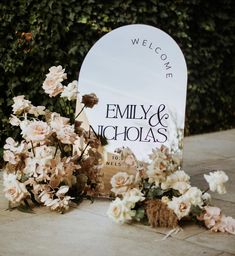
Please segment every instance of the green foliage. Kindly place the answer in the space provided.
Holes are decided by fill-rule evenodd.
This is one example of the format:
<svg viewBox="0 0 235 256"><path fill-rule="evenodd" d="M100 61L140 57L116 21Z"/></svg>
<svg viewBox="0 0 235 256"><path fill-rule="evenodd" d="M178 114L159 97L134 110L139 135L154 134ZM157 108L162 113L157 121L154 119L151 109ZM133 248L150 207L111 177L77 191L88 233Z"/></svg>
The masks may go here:
<svg viewBox="0 0 235 256"><path fill-rule="evenodd" d="M200 0L181 0L167 1L151 0L147 1L121 0L112 1L76 0L20 0L16 1L2 0L0 4L0 72L1 76L0 83L0 133L1 145L3 145L6 137L15 133L9 128L8 119L11 112L12 96L24 94L36 105L53 105L53 101L49 99L42 92L41 85L50 66L62 64L68 71L69 80L77 78L81 64L90 47L103 35L113 29L126 24L139 23L148 24L158 27L171 35L180 46L186 58L189 72L186 120L187 134L198 133L234 127L235 123L235 87L234 83L235 77L235 22L234 18L235 8L235 2L231 0L204 1Z"/></svg>

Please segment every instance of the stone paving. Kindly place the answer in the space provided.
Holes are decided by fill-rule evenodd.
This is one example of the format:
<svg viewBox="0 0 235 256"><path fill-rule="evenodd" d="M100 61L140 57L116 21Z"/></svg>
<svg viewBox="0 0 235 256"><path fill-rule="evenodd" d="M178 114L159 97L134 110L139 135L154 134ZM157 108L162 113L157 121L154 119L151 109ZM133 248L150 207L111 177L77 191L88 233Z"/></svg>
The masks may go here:
<svg viewBox="0 0 235 256"><path fill-rule="evenodd" d="M65 256L69 255L80 256L78 255L95 256L114 256L125 255L132 256L143 255L148 256L152 255L177 256L186 255L207 256L228 256L235 255L235 236L222 233L213 233L203 228L190 223L183 226L183 231L164 240L161 240L170 229L161 228L153 229L139 224L133 225L117 225L105 216L109 202L102 200L97 200L93 205L88 201L86 201L76 208L63 215L51 212L47 209L43 207L35 210L35 214L29 214L16 211L6 211L7 202L0 191L0 256L32 256L41 255L48 256L61 255ZM235 189L234 185L235 179L235 129L226 131L188 137L185 139L184 160L184 170L191 175L191 179L192 183L202 189L206 185L202 174L215 169L224 169L230 178L227 186L228 193L224 195L212 194L214 204L222 208L225 214L235 217ZM0 190L2 192L2 175L0 175Z"/></svg>

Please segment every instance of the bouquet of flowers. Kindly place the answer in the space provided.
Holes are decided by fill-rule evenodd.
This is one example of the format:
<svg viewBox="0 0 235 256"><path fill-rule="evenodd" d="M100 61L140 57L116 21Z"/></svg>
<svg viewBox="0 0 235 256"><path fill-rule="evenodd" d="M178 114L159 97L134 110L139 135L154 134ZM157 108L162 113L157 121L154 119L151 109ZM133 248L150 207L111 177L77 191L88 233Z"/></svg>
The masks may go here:
<svg viewBox="0 0 235 256"><path fill-rule="evenodd" d="M167 147L161 145L161 148L154 150L150 156L150 162L146 168L141 167L136 159L132 157L131 159L137 163L131 165L136 167L136 175L130 175L124 172L120 172L114 175L111 180L112 189L111 190L116 198L110 205L107 214L112 220L118 223L123 223L133 221L139 221L146 222L153 227L170 227L174 228L178 226L181 220L186 219L191 219L201 224L214 231L228 232L235 235L235 219L229 216L225 216L218 207L214 207L210 205L211 195L207 193L209 189L214 192L216 191L220 194L226 193L224 183L228 181L228 176L221 170L210 173L204 176L209 185L209 187L207 191L202 191L198 188L190 185L190 177L183 170L179 169L179 159L176 154L170 152ZM121 154L124 162L134 154L128 149L124 148L117 151ZM130 154L123 154L123 151L128 152Z"/></svg>
<svg viewBox="0 0 235 256"><path fill-rule="evenodd" d="M10 118L9 122L19 130L17 141L11 137L7 138L4 148L4 159L6 163L4 168L3 181L5 195L9 202L10 208L29 209L30 206L41 204L48 206L51 210L55 210L62 213L69 208L69 206L79 202L85 197L90 197L96 195L103 186L100 170L102 165L102 156L99 152L100 140L93 131L85 131L81 126L81 122L77 121L74 115L74 111L71 107L73 101L77 99L77 81L73 81L66 86L61 83L68 77L64 69L60 66L50 68L42 87L49 97L55 97L60 108L60 113L47 109L43 106L35 106L22 95L13 98L13 113ZM83 108L87 107L91 108L98 103L98 99L95 94L91 93L82 97Z"/></svg>

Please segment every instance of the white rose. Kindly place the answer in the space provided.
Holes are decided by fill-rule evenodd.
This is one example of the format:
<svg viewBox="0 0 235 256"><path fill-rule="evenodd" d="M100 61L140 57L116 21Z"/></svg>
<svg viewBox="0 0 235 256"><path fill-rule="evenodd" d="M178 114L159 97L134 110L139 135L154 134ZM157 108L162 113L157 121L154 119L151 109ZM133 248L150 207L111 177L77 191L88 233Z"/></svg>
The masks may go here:
<svg viewBox="0 0 235 256"><path fill-rule="evenodd" d="M182 170L178 170L172 174L168 176L167 175L166 181L161 184L161 188L165 190L166 189L172 188L179 191L182 194L190 188L190 179L189 175L188 175Z"/></svg>
<svg viewBox="0 0 235 256"><path fill-rule="evenodd" d="M3 183L5 195L8 200L13 203L18 203L28 196L29 194L24 184L19 182L17 179L16 175L12 174L8 174L4 173L3 178Z"/></svg>
<svg viewBox="0 0 235 256"><path fill-rule="evenodd" d="M134 176L132 175L128 175L127 173L123 172L118 172L118 173L114 175L111 179L111 183L112 187L111 191L115 193L117 195L125 193L130 187L132 185L133 185L134 180Z"/></svg>
<svg viewBox="0 0 235 256"><path fill-rule="evenodd" d="M13 97L14 104L12 105L13 111L14 114L19 115L24 112L26 112L30 109L31 105L31 102L28 100L24 99L25 96L24 95L20 95L20 96Z"/></svg>
<svg viewBox="0 0 235 256"><path fill-rule="evenodd" d="M196 187L191 187L183 196L185 199L189 201L192 205L201 207L203 204L202 195L202 191Z"/></svg>
<svg viewBox="0 0 235 256"><path fill-rule="evenodd" d="M126 204L130 206L130 208L132 208L136 205L134 204L140 201L144 201L145 199L144 195L139 189L135 188L128 190L124 195L123 199L126 203Z"/></svg>
<svg viewBox="0 0 235 256"><path fill-rule="evenodd" d="M67 87L65 86L64 85L64 89L62 93L61 92L61 97L67 98L69 101L74 100L76 100L77 99L78 89L77 90L78 83L75 79L72 83L69 83Z"/></svg>
<svg viewBox="0 0 235 256"><path fill-rule="evenodd" d="M173 199L167 203L168 207L174 211L174 212L177 216L179 220L184 217L188 215L190 211L191 207L191 203L188 201L182 196L180 197L173 197Z"/></svg>
<svg viewBox="0 0 235 256"><path fill-rule="evenodd" d="M208 183L211 191L215 192L216 190L219 194L223 194L226 193L226 189L224 185L228 180L229 179L227 175L226 175L224 171L216 171L214 172L210 172L209 175L204 174L204 177Z"/></svg>
<svg viewBox="0 0 235 256"><path fill-rule="evenodd" d="M123 201L119 198L116 198L110 205L110 206L107 212L108 217L109 217L114 221L117 223L123 224L124 223L132 219L132 218L135 214L135 211L129 210L131 209L127 207L125 203L125 201Z"/></svg>
<svg viewBox="0 0 235 256"><path fill-rule="evenodd" d="M48 78L53 78L53 79L58 81L61 82L66 79L67 79L67 74L65 73L65 69L63 69L61 65L57 66L53 66L50 68L49 69L49 73L45 76Z"/></svg>
<svg viewBox="0 0 235 256"><path fill-rule="evenodd" d="M18 119L15 115L11 115L11 117L9 119L9 123L13 126L19 126L21 122L19 118Z"/></svg>
<svg viewBox="0 0 235 256"><path fill-rule="evenodd" d="M46 139L50 134L51 132L50 128L46 122L40 121L33 121L28 124L29 125L24 126L21 133L24 138L28 141L42 141Z"/></svg>

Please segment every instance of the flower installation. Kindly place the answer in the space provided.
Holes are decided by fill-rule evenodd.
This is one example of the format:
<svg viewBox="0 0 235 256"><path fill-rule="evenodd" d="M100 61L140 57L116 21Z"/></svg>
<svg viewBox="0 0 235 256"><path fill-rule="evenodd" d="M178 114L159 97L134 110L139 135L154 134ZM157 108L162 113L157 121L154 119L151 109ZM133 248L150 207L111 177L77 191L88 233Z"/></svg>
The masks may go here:
<svg viewBox="0 0 235 256"><path fill-rule="evenodd" d="M50 68L42 87L46 94L57 101L60 111L50 110L43 106L35 106L22 95L14 97L12 106L13 112L9 121L12 126L19 131L16 138L8 137L4 146L4 155L3 157L6 162L4 169L3 179L4 191L6 197L9 201L9 208L16 208L26 210L30 209L34 205L38 205L43 204L51 209L62 213L75 203L80 202L84 197L88 198L96 195L103 185L100 171L102 162L102 155L99 153L100 141L93 131L86 132L81 126L81 122L76 121L72 107L72 102L77 99L77 81L73 81L66 86L61 83L68 77L64 69L60 66ZM94 93L82 96L82 101L84 107L91 108L98 103L98 99Z"/></svg>
<svg viewBox="0 0 235 256"><path fill-rule="evenodd" d="M125 172L119 172L111 178L112 192L116 199L112 201L106 214L114 221L121 224L133 221L139 221L150 225L153 227L170 227L175 228L179 226L181 221L190 219L200 224L213 231L227 232L231 234L235 234L235 219L229 216L225 216L218 207L210 206L211 196L207 192L209 189L220 194L226 193L226 189L224 184L228 181L228 176L221 170L208 173L209 175L205 174L204 177L209 185L208 190L202 191L198 188L190 185L190 177L183 170L179 169L179 159L176 154L170 152L167 147L161 145L161 149L154 149L149 157L150 161L146 168L141 167L138 162L133 156L133 154L129 148L118 149L117 152L121 155L124 162L129 162L130 157L136 163L131 165L136 167L136 175L131 175Z"/></svg>

